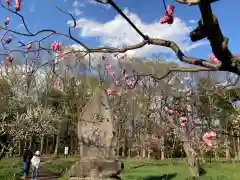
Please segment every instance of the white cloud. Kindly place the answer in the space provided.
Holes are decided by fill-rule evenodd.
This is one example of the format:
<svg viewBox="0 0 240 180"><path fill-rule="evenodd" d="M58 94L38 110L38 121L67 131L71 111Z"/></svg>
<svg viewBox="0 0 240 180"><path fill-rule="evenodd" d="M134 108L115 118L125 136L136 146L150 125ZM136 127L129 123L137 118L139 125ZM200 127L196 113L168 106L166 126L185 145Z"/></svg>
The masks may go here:
<svg viewBox="0 0 240 180"><path fill-rule="evenodd" d="M189 23L194 24L195 24L199 21L195 20L189 20Z"/></svg>
<svg viewBox="0 0 240 180"><path fill-rule="evenodd" d="M73 10L73 14L76 16L78 16L84 13L82 12L84 11L80 11L80 10L76 8L76 9Z"/></svg>
<svg viewBox="0 0 240 180"><path fill-rule="evenodd" d="M29 11L32 13L35 12L35 7L33 3L30 7Z"/></svg>
<svg viewBox="0 0 240 180"><path fill-rule="evenodd" d="M73 7L77 8L78 7L84 7L84 4L82 3L79 2L81 1L75 0L73 3Z"/></svg>
<svg viewBox="0 0 240 180"><path fill-rule="evenodd" d="M17 25L17 28L24 28L24 24L22 23L21 23Z"/></svg>
<svg viewBox="0 0 240 180"><path fill-rule="evenodd" d="M73 10L70 12L72 13L76 16L82 15L83 13L83 11L79 9L85 6L82 2L81 4L79 0L74 0L73 5L72 3Z"/></svg>
<svg viewBox="0 0 240 180"><path fill-rule="evenodd" d="M80 30L80 36L85 37L92 37L99 38L102 47L108 45L108 46L119 47L123 45L131 45L142 42L142 38L120 15L116 15L114 19L105 23L101 23L96 21L84 18L80 18L77 22L77 26ZM202 42L195 44L191 43L189 38L189 34L192 29L192 27L181 20L180 18L176 17L172 25L165 24L161 25L158 21L151 23L147 24L142 21L136 14L132 13L125 9L124 12L132 21L144 34L148 35L153 38L157 38L164 39L176 42L180 47L185 52L197 47L206 44ZM157 53L162 53L170 52L172 51L168 48L148 45L140 49L127 52L128 56L143 56L148 54ZM71 23L70 21L67 23Z"/></svg>
<svg viewBox="0 0 240 180"><path fill-rule="evenodd" d="M102 4L98 2L95 0L87 0L88 2L89 3L95 5L100 5L107 9L108 9L112 6L111 5L107 4Z"/></svg>

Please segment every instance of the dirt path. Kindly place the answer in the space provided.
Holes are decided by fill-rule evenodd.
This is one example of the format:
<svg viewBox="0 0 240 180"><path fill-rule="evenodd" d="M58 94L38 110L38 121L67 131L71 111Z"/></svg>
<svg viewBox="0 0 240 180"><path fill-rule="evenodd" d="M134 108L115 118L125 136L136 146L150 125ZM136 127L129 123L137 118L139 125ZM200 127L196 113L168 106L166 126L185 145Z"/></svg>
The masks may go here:
<svg viewBox="0 0 240 180"><path fill-rule="evenodd" d="M58 180L59 176L55 175L55 174L48 171L44 169L40 169L39 172L39 178L38 176L37 180ZM31 173L30 171L28 178L25 179L30 180L31 180L32 171Z"/></svg>

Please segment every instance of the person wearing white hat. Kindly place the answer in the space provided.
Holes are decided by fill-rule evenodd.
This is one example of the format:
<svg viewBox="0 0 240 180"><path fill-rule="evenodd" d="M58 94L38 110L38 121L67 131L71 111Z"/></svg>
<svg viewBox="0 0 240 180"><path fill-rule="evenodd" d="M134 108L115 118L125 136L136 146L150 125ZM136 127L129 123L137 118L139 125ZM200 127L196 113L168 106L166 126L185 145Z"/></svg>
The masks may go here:
<svg viewBox="0 0 240 180"><path fill-rule="evenodd" d="M32 180L38 180L36 179L38 176L39 171L40 159L40 151L36 151L32 159L31 158L32 170ZM35 178L34 175L36 171L36 176Z"/></svg>

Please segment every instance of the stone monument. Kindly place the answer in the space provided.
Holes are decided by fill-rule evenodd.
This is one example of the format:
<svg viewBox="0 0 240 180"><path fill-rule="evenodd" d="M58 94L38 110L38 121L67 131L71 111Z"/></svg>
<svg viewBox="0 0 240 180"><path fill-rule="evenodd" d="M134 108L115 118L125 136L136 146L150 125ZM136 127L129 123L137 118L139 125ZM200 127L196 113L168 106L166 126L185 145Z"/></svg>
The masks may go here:
<svg viewBox="0 0 240 180"><path fill-rule="evenodd" d="M115 135L115 131L114 124L106 93L105 91L99 88L96 88L93 94L93 98L89 101L83 110L79 119L78 124L78 135L80 147L80 159L71 169L69 173L71 180L76 179L92 178L93 179L120 179L119 175L123 167L123 162L120 160L115 158Z"/></svg>

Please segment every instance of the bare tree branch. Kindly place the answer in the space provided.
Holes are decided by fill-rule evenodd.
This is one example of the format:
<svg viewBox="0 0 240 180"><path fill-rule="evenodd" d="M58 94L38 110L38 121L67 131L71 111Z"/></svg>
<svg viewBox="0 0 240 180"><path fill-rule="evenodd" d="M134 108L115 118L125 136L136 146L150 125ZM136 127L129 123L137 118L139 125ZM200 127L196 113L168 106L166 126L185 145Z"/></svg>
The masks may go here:
<svg viewBox="0 0 240 180"><path fill-rule="evenodd" d="M190 5L188 6L195 5L199 5L201 1L202 0L175 0L179 3L184 4ZM209 2L210 3L218 1L219 0L208 0Z"/></svg>

